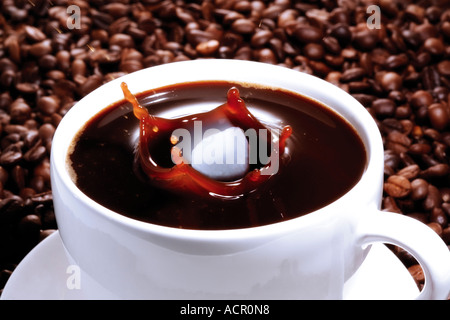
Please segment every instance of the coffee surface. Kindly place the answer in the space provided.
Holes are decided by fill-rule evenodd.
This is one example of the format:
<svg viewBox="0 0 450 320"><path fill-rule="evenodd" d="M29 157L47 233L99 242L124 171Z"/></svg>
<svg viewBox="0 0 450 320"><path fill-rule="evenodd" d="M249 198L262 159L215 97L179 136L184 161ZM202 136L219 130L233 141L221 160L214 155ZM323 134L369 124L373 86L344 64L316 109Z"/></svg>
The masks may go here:
<svg viewBox="0 0 450 320"><path fill-rule="evenodd" d="M152 114L160 116L179 117L197 113L206 106L219 106L225 102L227 92L232 86L236 86L250 111L255 114L266 127L276 131L286 125L292 126L293 133L286 143L286 151L281 159L278 172L256 190L231 200L185 195L160 188L146 180L139 167L135 155L139 132L139 122L134 116L131 104L121 101L106 108L90 120L75 139L67 158L77 185L89 197L106 207L128 217L156 224L178 228L197 229L232 229L259 226L295 218L327 205L347 192L360 178L366 166L366 153L361 139L349 124L327 107L300 95L286 91L225 82L199 82L174 85L150 91L137 96L140 102ZM163 140L160 147L153 156L159 162L171 166L169 143L171 132L167 132L167 145Z"/></svg>

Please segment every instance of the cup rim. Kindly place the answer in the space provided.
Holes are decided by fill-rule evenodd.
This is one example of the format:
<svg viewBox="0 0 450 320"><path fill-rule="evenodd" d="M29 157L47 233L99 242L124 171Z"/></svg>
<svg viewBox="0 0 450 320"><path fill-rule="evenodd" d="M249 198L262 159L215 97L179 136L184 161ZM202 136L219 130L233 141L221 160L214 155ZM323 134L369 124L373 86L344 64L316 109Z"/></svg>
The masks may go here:
<svg viewBox="0 0 450 320"><path fill-rule="evenodd" d="M329 207L339 202L344 202L354 194L370 188L374 189L373 182L378 180L383 168L383 147L380 132L374 120L367 110L352 96L338 87L318 77L280 66L260 62L228 59L199 59L169 63L151 67L128 74L104 84L81 99L67 112L56 129L52 142L51 161L51 174L57 175L71 194L106 219L128 229L141 233L150 233L174 238L221 240L225 239L250 238L288 232L313 223L319 219L326 219L330 213ZM120 87L121 82L126 81L134 94L150 90L153 87L161 87L166 85L200 80L222 80L235 81L259 85L265 85L297 92L321 103L338 113L355 128L363 141L366 149L367 158L366 169L359 181L349 190L338 199L323 207L304 215L284 221L261 226L235 229L215 230L181 229L144 222L117 213L99 204L90 198L77 187L66 169L66 158L69 147L74 137L90 118L106 107L123 99ZM100 107L90 108L89 104L96 99L106 99L107 103ZM245 69L246 74L235 77L237 72ZM82 113L85 121L75 121ZM162 79L149 78L153 75L161 75ZM342 105L342 110L335 110L336 104ZM250 77L255 80L239 81ZM256 71L259 75L247 76ZM143 79L149 79L148 84L144 83ZM180 69L186 73L181 74ZM359 124L359 128L354 127Z"/></svg>

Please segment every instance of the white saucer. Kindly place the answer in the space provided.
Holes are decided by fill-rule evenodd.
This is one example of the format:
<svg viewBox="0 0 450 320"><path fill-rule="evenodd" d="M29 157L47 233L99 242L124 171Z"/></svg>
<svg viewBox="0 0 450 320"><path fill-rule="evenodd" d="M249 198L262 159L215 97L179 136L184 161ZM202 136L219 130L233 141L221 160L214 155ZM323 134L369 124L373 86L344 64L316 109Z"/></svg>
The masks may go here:
<svg viewBox="0 0 450 320"><path fill-rule="evenodd" d="M67 255L58 232L54 232L37 246L25 257L12 274L3 291L1 299L6 300L65 300L94 299L115 299L114 295L107 291L81 271L79 271L83 286L72 283L68 283L73 271ZM387 300L392 299L396 300L413 299L420 293L408 271L393 253L382 244L374 244L365 261L355 275L345 283L344 294L344 300Z"/></svg>

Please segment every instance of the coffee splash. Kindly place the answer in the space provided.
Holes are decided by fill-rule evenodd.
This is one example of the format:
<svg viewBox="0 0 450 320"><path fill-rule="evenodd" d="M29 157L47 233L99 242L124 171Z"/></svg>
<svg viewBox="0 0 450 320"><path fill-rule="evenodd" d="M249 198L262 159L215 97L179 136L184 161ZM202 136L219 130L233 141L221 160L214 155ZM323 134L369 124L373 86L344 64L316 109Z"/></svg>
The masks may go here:
<svg viewBox="0 0 450 320"><path fill-rule="evenodd" d="M227 91L227 102L210 111L193 116L174 119L167 119L154 116L144 107L140 103L128 88L124 81L121 86L125 99L132 104L134 116L140 121L139 128L140 133L137 151L138 160L143 172L148 176L150 182L160 187L171 191L223 199L234 199L254 191L278 172L271 167L274 160L278 161L285 151L286 141L292 134L292 129L289 125L282 128L281 133L277 137L269 130L249 111L239 93L238 89L233 87ZM178 129L183 128L187 129L191 126L194 119L207 123L226 118L231 124L244 130L252 129L257 130L266 130L267 134L264 141L270 148L270 159L269 163L252 168L242 178L232 181L221 181L215 180L196 170L189 164L176 147L178 139L170 134ZM171 151L172 159L177 158L171 166L164 166L155 161L155 152L162 152L155 147L161 145L161 139L165 139L169 134L169 138L166 143L171 145Z"/></svg>

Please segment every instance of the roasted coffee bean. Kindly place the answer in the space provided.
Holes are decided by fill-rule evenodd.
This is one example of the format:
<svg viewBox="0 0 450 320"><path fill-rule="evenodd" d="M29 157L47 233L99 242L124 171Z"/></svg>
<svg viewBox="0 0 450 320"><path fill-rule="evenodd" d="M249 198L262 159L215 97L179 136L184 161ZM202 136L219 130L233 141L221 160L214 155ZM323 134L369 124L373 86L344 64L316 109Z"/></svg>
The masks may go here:
<svg viewBox="0 0 450 320"><path fill-rule="evenodd" d="M71 65L70 60L71 60L71 56L69 52L65 50L61 50L57 52L55 56L56 56L58 68L63 71L65 71L69 70Z"/></svg>
<svg viewBox="0 0 450 320"><path fill-rule="evenodd" d="M235 54L235 59L244 60L251 60L253 57L253 52L251 48L247 46L244 46L237 50Z"/></svg>
<svg viewBox="0 0 450 320"><path fill-rule="evenodd" d="M412 181L411 182L411 190L412 188L411 194L411 198L415 201L425 199L428 194L428 182L423 179L419 178Z"/></svg>
<svg viewBox="0 0 450 320"><path fill-rule="evenodd" d="M324 59L326 64L333 68L338 68L344 64L345 58L341 55L339 55L325 54Z"/></svg>
<svg viewBox="0 0 450 320"><path fill-rule="evenodd" d="M427 91L423 90L418 90L413 93L410 100L410 103L412 107L417 109L421 107L427 107L433 103L433 98L431 94Z"/></svg>
<svg viewBox="0 0 450 320"><path fill-rule="evenodd" d="M345 71L342 74L340 81L344 82L348 82L362 79L363 78L365 74L365 70L363 68L359 68L355 67L357 68L352 68Z"/></svg>
<svg viewBox="0 0 450 320"><path fill-rule="evenodd" d="M103 82L103 80L101 76L94 74L87 78L85 83L81 84L81 86L79 88L79 93L81 96L85 96L86 95L100 86Z"/></svg>
<svg viewBox="0 0 450 320"><path fill-rule="evenodd" d="M418 126L414 126L414 124L411 120L407 119L401 119L399 121L402 127L402 131L406 134L410 135L413 133L413 129L417 127Z"/></svg>
<svg viewBox="0 0 450 320"><path fill-rule="evenodd" d="M440 191L442 196L442 200L445 202L450 202L450 188L448 187L443 187L445 188L441 188Z"/></svg>
<svg viewBox="0 0 450 320"><path fill-rule="evenodd" d="M40 232L42 223L40 217L34 214L29 214L22 218L19 223L18 226L20 236L27 239L29 241L37 241L39 237Z"/></svg>
<svg viewBox="0 0 450 320"><path fill-rule="evenodd" d="M376 35L373 31L368 29L365 29L360 31L356 32L353 38L353 42L357 48L361 49L363 51L368 51L374 49L377 44L378 44L378 40Z"/></svg>
<svg viewBox="0 0 450 320"><path fill-rule="evenodd" d="M40 138L45 142L51 140L55 131L55 127L51 124L49 123L48 123L41 125L38 131Z"/></svg>
<svg viewBox="0 0 450 320"><path fill-rule="evenodd" d="M22 135L16 132L12 132L11 133L10 128L14 126L10 125L8 125L8 134L3 137L0 142L2 150L3 149L5 149L11 145L20 141Z"/></svg>
<svg viewBox="0 0 450 320"><path fill-rule="evenodd" d="M110 38L109 43L110 47L114 46L118 46L121 48L132 48L135 46L133 38L129 35L128 34L116 33Z"/></svg>
<svg viewBox="0 0 450 320"><path fill-rule="evenodd" d="M325 49L329 52L333 54L339 54L341 50L341 47L338 40L334 37L330 36L325 36L324 38L323 36L322 42Z"/></svg>
<svg viewBox="0 0 450 320"><path fill-rule="evenodd" d="M27 95L36 93L39 88L38 84L34 83L22 82L16 84L16 89L23 94Z"/></svg>
<svg viewBox="0 0 450 320"><path fill-rule="evenodd" d="M400 105L402 106L398 106L395 111L395 116L400 119L405 119L410 117L412 113L412 112L411 108L407 105Z"/></svg>
<svg viewBox="0 0 450 320"><path fill-rule="evenodd" d="M396 106L394 102L393 101L389 99L382 98L374 101L373 100L372 107L374 110L376 115L380 117L390 117L394 115L395 113Z"/></svg>
<svg viewBox="0 0 450 320"><path fill-rule="evenodd" d="M46 147L40 144L41 143L37 143L27 151L23 156L26 161L31 162L37 162L43 159L46 155L47 151Z"/></svg>
<svg viewBox="0 0 450 320"><path fill-rule="evenodd" d="M48 70L56 68L57 64L57 60L55 56L50 54L43 55L45 56L40 57L38 63L40 68L45 69L43 70Z"/></svg>
<svg viewBox="0 0 450 320"><path fill-rule="evenodd" d="M102 9L113 17L115 18L119 18L124 16L127 15L131 8L124 3L116 2L118 3L110 3L103 6L102 5Z"/></svg>
<svg viewBox="0 0 450 320"><path fill-rule="evenodd" d="M5 185L8 179L9 175L8 170L7 171L4 167L0 166L0 183L3 185Z"/></svg>
<svg viewBox="0 0 450 320"><path fill-rule="evenodd" d="M417 23L421 23L423 21L425 13L425 9L422 7L418 5L414 4L408 4L405 10L405 16L413 21Z"/></svg>
<svg viewBox="0 0 450 320"><path fill-rule="evenodd" d="M437 38L430 38L426 39L423 45L424 49L432 55L442 55L445 51L445 47L442 41L443 40L441 40Z"/></svg>
<svg viewBox="0 0 450 320"><path fill-rule="evenodd" d="M450 147L450 132L444 132L443 134L442 132L441 138L443 143L449 147Z"/></svg>
<svg viewBox="0 0 450 320"><path fill-rule="evenodd" d="M71 65L72 75L74 76L79 75L83 75L83 77L86 73L87 68L86 65L85 61L81 59L74 59L74 60Z"/></svg>
<svg viewBox="0 0 450 320"><path fill-rule="evenodd" d="M437 64L437 69L440 74L446 77L450 77L450 60L443 60Z"/></svg>
<svg viewBox="0 0 450 320"><path fill-rule="evenodd" d="M400 158L397 153L396 153L391 150L385 150L384 153L384 163L385 165L390 167L395 170L397 169L400 163Z"/></svg>
<svg viewBox="0 0 450 320"><path fill-rule="evenodd" d="M402 53L401 54L389 56L386 60L384 64L384 66L388 69L397 69L405 67L408 64L409 60L409 59L407 55L408 54Z"/></svg>
<svg viewBox="0 0 450 320"><path fill-rule="evenodd" d="M352 40L352 33L348 25L344 23L337 23L337 24L331 27L329 32L331 36L335 37L343 48L344 47Z"/></svg>
<svg viewBox="0 0 450 320"><path fill-rule="evenodd" d="M352 93L361 92L365 92L369 91L371 87L370 83L369 83L365 81L356 81L348 83L349 92Z"/></svg>
<svg viewBox="0 0 450 320"><path fill-rule="evenodd" d="M47 39L46 39L42 41L31 45L28 50L28 53L36 57L41 57L48 54L52 52L51 40Z"/></svg>
<svg viewBox="0 0 450 320"><path fill-rule="evenodd" d="M442 235L442 227L439 223L435 222L431 222L427 224L428 226L440 236Z"/></svg>
<svg viewBox="0 0 450 320"><path fill-rule="evenodd" d="M314 60L319 60L323 58L325 54L325 51L323 46L318 43L308 43L304 48L304 53L307 58Z"/></svg>
<svg viewBox="0 0 450 320"><path fill-rule="evenodd" d="M199 43L196 47L196 50L203 56L209 56L215 53L218 49L220 44L218 40L212 39L214 40L207 40L209 41Z"/></svg>
<svg viewBox="0 0 450 320"><path fill-rule="evenodd" d="M440 77L437 71L434 67L426 66L428 67L424 67L421 73L422 82L423 86L426 90L432 90L437 87L441 85L441 82Z"/></svg>
<svg viewBox="0 0 450 320"><path fill-rule="evenodd" d="M300 24L295 29L293 33L294 38L302 43L320 42L321 41L323 37L323 33L322 32L319 28L308 25L304 25Z"/></svg>
<svg viewBox="0 0 450 320"><path fill-rule="evenodd" d="M384 189L387 194L394 198L402 198L408 195L411 191L411 184L408 179L402 176L396 175L391 175L384 184Z"/></svg>
<svg viewBox="0 0 450 320"><path fill-rule="evenodd" d="M2 86L6 88L10 87L15 83L16 79L16 75L15 71L11 70L6 70L1 74L0 78L0 82Z"/></svg>
<svg viewBox="0 0 450 320"><path fill-rule="evenodd" d="M390 166L384 165L384 176L387 177L392 175L396 173L395 172Z"/></svg>
<svg viewBox="0 0 450 320"><path fill-rule="evenodd" d="M37 192L40 192L38 193L45 191L45 182L43 178L43 177L34 175L30 182L30 187Z"/></svg>
<svg viewBox="0 0 450 320"><path fill-rule="evenodd" d="M422 43L428 39L438 37L438 30L435 25L427 23L423 23L417 25L412 28L412 31L417 35L419 39Z"/></svg>
<svg viewBox="0 0 450 320"><path fill-rule="evenodd" d="M21 59L21 51L19 43L19 41L16 35L12 35L5 39L4 44L10 59L14 62L16 63L20 63Z"/></svg>
<svg viewBox="0 0 450 320"><path fill-rule="evenodd" d="M402 77L398 74L394 72L386 72L381 78L380 83L382 88L386 91L392 91L401 89L402 85Z"/></svg>
<svg viewBox="0 0 450 320"><path fill-rule="evenodd" d="M397 175L404 177L409 180L415 179L419 174L420 172L421 171L419 166L415 164L412 164L402 169L397 172Z"/></svg>
<svg viewBox="0 0 450 320"><path fill-rule="evenodd" d="M234 21L231 26L232 30L239 34L253 34L256 28L256 26L253 21L252 21L248 19L242 19L242 18Z"/></svg>
<svg viewBox="0 0 450 320"><path fill-rule="evenodd" d="M398 207L394 198L390 196L387 196L383 198L383 210L390 212L397 213L402 213L401 209Z"/></svg>
<svg viewBox="0 0 450 320"><path fill-rule="evenodd" d="M417 285L423 284L425 281L425 276L423 270L419 264L414 264L414 265L408 268L408 270L411 275L415 281Z"/></svg>
<svg viewBox="0 0 450 320"><path fill-rule="evenodd" d="M29 105L25 102L25 100L21 98L17 99L12 103L10 107L10 111L11 121L15 123L23 123L30 118L32 110Z"/></svg>
<svg viewBox="0 0 450 320"><path fill-rule="evenodd" d="M262 29L255 32L250 41L251 45L254 47L261 47L268 43L273 37L273 32L270 30L266 30Z"/></svg>
<svg viewBox="0 0 450 320"><path fill-rule="evenodd" d="M448 224L448 219L443 209L441 208L436 207L434 208L433 208L429 218L430 222L439 224L441 228L445 228ZM442 231L440 232L441 234L439 235L442 235Z"/></svg>
<svg viewBox="0 0 450 320"><path fill-rule="evenodd" d="M424 200L423 202L423 206L424 210L429 211L433 210L433 208L440 207L442 203L442 198L440 192L438 188L431 184L429 184L428 187L428 192L427 196Z"/></svg>
<svg viewBox="0 0 450 320"><path fill-rule="evenodd" d="M388 133L392 131L395 131L404 132L402 123L398 120L393 118L386 118L381 121L380 130L384 133Z"/></svg>
<svg viewBox="0 0 450 320"><path fill-rule="evenodd" d="M432 94L436 101L446 101L449 93L450 93L450 91L448 87L444 86L442 86L434 88ZM445 78L441 77L441 80Z"/></svg>
<svg viewBox="0 0 450 320"><path fill-rule="evenodd" d="M405 134L395 130L387 134L386 141L386 147L390 150L399 154L403 162L407 165L415 164L414 160L409 159L407 154L406 153L408 150L411 144L411 139Z"/></svg>
<svg viewBox="0 0 450 320"><path fill-rule="evenodd" d="M276 56L271 49L267 48L263 48L265 49L261 49L257 54L257 57L258 61L266 63L276 64L277 62L277 58Z"/></svg>
<svg viewBox="0 0 450 320"><path fill-rule="evenodd" d="M26 25L24 29L25 29L25 33L28 39L29 39L34 42L40 42L46 39L46 35L39 29L36 27L28 25Z"/></svg>
<svg viewBox="0 0 450 320"><path fill-rule="evenodd" d="M7 194L6 195L4 191L3 193L5 197L0 201L0 221L5 222L9 222L13 221L17 219L17 215L21 213L24 207L24 203L22 198L17 195L11 194Z"/></svg>
<svg viewBox="0 0 450 320"><path fill-rule="evenodd" d="M428 108L428 116L431 123L434 128L438 130L443 130L447 127L450 122L450 118L449 111L446 106L445 106L441 103L432 103Z"/></svg>
<svg viewBox="0 0 450 320"><path fill-rule="evenodd" d="M19 165L15 165L11 170L11 177L15 184L18 189L23 189L25 186L25 181L27 173L26 169Z"/></svg>
<svg viewBox="0 0 450 320"><path fill-rule="evenodd" d="M442 140L444 143L445 144L444 138L445 136L445 132L442 136L442 138L440 132L433 128L427 128L423 130L424 136L432 140L436 140L435 141L439 140L443 139Z"/></svg>
<svg viewBox="0 0 450 320"><path fill-rule="evenodd" d="M414 143L416 144L412 144L409 149L408 152L412 154L426 154L431 152L431 147L429 144L423 143Z"/></svg>
<svg viewBox="0 0 450 320"><path fill-rule="evenodd" d="M59 100L57 97L53 96L44 96L37 100L37 108L42 112L46 114L52 114L58 111L59 107Z"/></svg>
<svg viewBox="0 0 450 320"><path fill-rule="evenodd" d="M282 61L290 51L291 47L286 44L287 43L283 44L283 41L277 38L273 38L269 40L269 46L277 57L279 61Z"/></svg>
<svg viewBox="0 0 450 320"><path fill-rule="evenodd" d="M21 160L23 156L21 148L20 143L15 143L17 144L12 144L4 149L1 155L0 156L0 165L8 165L6 166L12 165L17 163Z"/></svg>
<svg viewBox="0 0 450 320"><path fill-rule="evenodd" d="M424 51L417 54L412 60L412 65L416 68L420 70L427 66L431 61L432 59L431 55L427 52Z"/></svg>
<svg viewBox="0 0 450 320"><path fill-rule="evenodd" d="M422 177L427 179L447 176L450 171L449 166L448 164L438 163L422 171L421 174Z"/></svg>

